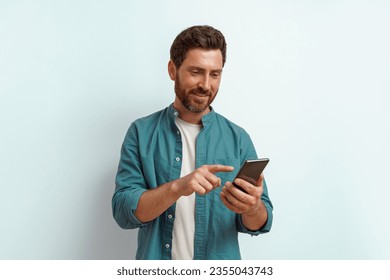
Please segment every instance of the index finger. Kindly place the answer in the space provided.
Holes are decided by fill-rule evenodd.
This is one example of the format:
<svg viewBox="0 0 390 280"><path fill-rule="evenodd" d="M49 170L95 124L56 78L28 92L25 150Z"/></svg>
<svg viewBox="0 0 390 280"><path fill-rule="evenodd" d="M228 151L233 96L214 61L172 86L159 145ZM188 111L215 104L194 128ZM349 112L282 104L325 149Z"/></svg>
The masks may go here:
<svg viewBox="0 0 390 280"><path fill-rule="evenodd" d="M207 165L207 170L212 173L223 172L230 172L234 170L234 168L233 166L229 166L217 164L213 165Z"/></svg>

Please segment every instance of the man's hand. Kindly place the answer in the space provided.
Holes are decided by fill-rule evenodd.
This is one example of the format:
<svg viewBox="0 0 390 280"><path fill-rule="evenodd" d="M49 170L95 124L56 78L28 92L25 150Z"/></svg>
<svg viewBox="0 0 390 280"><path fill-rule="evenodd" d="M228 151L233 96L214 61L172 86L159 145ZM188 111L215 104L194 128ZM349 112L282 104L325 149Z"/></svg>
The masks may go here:
<svg viewBox="0 0 390 280"><path fill-rule="evenodd" d="M254 231L258 230L267 222L268 216L266 208L264 204L261 199L261 196L263 192L263 174L261 174L260 178L257 180L256 185L251 185L253 184L241 179L237 179L233 182L244 189L247 193L244 192L236 188L233 184L229 182L223 187L220 195L222 200L226 207L238 214L242 214L242 221L245 227L250 230Z"/></svg>
<svg viewBox="0 0 390 280"><path fill-rule="evenodd" d="M221 198L226 207L238 214L250 214L258 212L262 204L260 198L263 192L263 181L264 177L262 173L255 185L252 184L244 180L239 178L235 179L234 183L239 186L246 191L246 193L240 190L234 186L231 182L227 182L223 188L221 192Z"/></svg>
<svg viewBox="0 0 390 280"><path fill-rule="evenodd" d="M194 192L202 195L208 193L221 185L221 179L216 176L215 173L220 172L230 172L234 170L234 167L230 166L218 165L203 165L197 169L193 172L175 181L172 187L177 194L181 196L186 196L190 195Z"/></svg>

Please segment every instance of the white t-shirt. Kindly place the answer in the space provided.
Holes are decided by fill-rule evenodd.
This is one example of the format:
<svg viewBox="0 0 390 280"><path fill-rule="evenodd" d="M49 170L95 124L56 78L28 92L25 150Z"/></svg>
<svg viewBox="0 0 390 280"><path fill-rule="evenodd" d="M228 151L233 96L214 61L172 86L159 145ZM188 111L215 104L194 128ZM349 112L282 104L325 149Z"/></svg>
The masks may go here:
<svg viewBox="0 0 390 280"><path fill-rule="evenodd" d="M188 196L183 196L178 199L176 203L175 218L173 226L172 255L172 260L180 260L193 259L194 251L195 214L195 193ZM182 164L180 177L183 177L195 170L195 159L196 139L203 125L197 125L188 123L176 117L176 124L180 131L182 142Z"/></svg>

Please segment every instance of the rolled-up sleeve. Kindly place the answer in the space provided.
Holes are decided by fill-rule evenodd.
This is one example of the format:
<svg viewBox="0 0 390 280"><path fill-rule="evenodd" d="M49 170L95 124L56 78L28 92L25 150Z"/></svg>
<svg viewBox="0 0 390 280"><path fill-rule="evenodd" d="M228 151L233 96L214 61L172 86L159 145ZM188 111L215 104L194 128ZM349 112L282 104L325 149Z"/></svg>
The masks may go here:
<svg viewBox="0 0 390 280"><path fill-rule="evenodd" d="M260 234L269 232L271 230L273 218L273 206L268 196L268 192L266 183L264 180L264 190L261 199L263 202L265 206L267 213L267 220L266 222L259 230L255 231L248 230L244 225L242 219L242 215L237 215L237 230L240 232L249 234L253 236L256 236Z"/></svg>
<svg viewBox="0 0 390 280"><path fill-rule="evenodd" d="M126 229L130 229L144 226L145 224L138 220L134 213L138 205L139 200L143 193L147 190L145 180L143 176L141 164L139 159L138 138L137 130L134 124L132 124L127 133L121 149L121 153L120 160L115 182L116 184L115 191L112 200L112 206L113 216L119 226Z"/></svg>
<svg viewBox="0 0 390 280"><path fill-rule="evenodd" d="M263 182L263 193L261 199L266 207L267 215L267 221L259 230L255 231L248 230L244 225L242 220L242 216L237 214L236 220L237 230L240 232L249 234L255 236L260 234L269 232L271 230L273 219L273 206L271 201L269 197L267 184L265 180ZM241 141L241 145L242 149L241 152L241 158L242 162L248 159L258 159L257 154L252 141L249 135L243 130Z"/></svg>

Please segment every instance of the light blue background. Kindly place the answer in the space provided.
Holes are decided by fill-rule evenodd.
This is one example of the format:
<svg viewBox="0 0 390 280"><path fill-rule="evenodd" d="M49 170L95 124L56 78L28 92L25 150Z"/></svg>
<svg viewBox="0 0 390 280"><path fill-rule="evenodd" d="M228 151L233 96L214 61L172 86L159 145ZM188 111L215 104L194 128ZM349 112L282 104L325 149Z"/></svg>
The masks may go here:
<svg viewBox="0 0 390 280"><path fill-rule="evenodd" d="M273 231L260 237L240 236L241 250L245 259L390 259L389 197L390 117L390 2L385 0L349 1L342 0L326 1L133 1L2 1L0 7L0 259L127 259L135 257L136 230L124 231L117 226L111 216L111 199L121 143L132 120L168 106L174 99L173 85L167 74L170 43L182 29L195 24L210 24L221 30L227 38L228 52L221 89L214 103L215 110L242 126L250 133L260 155L272 159L266 171L270 195L275 206Z"/></svg>

